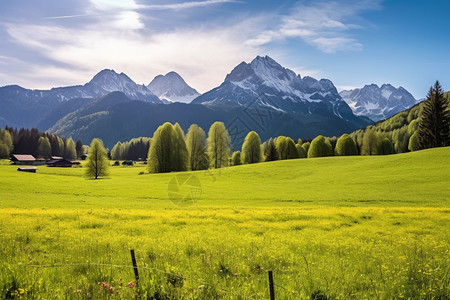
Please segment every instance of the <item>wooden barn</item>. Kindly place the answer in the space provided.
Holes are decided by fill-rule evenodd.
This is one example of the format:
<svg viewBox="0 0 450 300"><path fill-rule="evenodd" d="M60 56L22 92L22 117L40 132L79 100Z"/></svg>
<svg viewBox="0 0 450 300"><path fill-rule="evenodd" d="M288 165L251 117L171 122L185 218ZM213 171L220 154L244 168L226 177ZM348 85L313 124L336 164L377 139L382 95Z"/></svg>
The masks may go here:
<svg viewBox="0 0 450 300"><path fill-rule="evenodd" d="M55 159L47 162L47 166L50 167L72 167L73 162L63 159Z"/></svg>
<svg viewBox="0 0 450 300"><path fill-rule="evenodd" d="M33 165L36 163L36 159L33 155L19 154L13 154L11 160L15 165Z"/></svg>

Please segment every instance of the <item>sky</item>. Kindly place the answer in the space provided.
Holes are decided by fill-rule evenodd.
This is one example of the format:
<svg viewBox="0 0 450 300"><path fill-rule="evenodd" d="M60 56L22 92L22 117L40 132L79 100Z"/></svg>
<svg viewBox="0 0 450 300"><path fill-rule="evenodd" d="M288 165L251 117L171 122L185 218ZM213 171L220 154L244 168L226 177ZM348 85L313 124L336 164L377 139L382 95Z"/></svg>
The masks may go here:
<svg viewBox="0 0 450 300"><path fill-rule="evenodd" d="M450 90L450 1L434 0L361 0L357 1L293 0L177 0L16 0L0 2L0 86L17 84L26 88L41 89L87 83L95 74L104 69L113 69L126 74L139 84L148 84L157 75L176 71L194 88L203 93L221 84L228 73L242 61L249 62L258 55L268 55L284 66L303 76L331 79L339 90L356 88L373 83L380 85L386 83L404 87L418 99L424 98L430 86L438 79L445 90Z"/></svg>

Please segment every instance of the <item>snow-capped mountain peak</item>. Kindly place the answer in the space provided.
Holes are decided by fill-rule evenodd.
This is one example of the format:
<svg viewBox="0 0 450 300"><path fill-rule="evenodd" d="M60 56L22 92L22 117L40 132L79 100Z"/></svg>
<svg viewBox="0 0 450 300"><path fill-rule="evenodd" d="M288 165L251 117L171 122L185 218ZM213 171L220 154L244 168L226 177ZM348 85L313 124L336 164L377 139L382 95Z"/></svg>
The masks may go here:
<svg viewBox="0 0 450 300"><path fill-rule="evenodd" d="M157 103L161 103L158 97L143 85L139 85L134 82L130 77L123 73L118 73L113 70L108 69L104 69L95 75L92 80L88 83L83 86L86 88L88 94L91 94L97 97L111 92L118 91L122 92L126 95L132 99L138 99Z"/></svg>
<svg viewBox="0 0 450 300"><path fill-rule="evenodd" d="M208 92L194 100L194 103L202 103L208 105L225 105L246 106L256 100L260 106L268 107L280 111L312 114L316 111L326 111L340 118L349 118L354 117L348 105L344 102L331 81L326 79L317 80L307 76L303 78L291 70L282 66L277 62L268 56L258 56L249 63L243 62L236 66L226 77L224 82L218 87Z"/></svg>
<svg viewBox="0 0 450 300"><path fill-rule="evenodd" d="M94 86L110 91L110 92L115 91L122 91L137 84L132 80L126 74L122 73L118 74L113 70L108 69L104 69L95 75L92 79L87 85Z"/></svg>
<svg viewBox="0 0 450 300"><path fill-rule="evenodd" d="M150 83L147 87L151 91L155 94L160 98L172 102L178 102L189 103L200 95L196 90L189 86L179 74L173 71L172 71L164 75L157 75Z"/></svg>
<svg viewBox="0 0 450 300"><path fill-rule="evenodd" d="M397 113L407 109L414 105L417 101L407 90L402 87L396 88L390 84L384 84L380 87L374 83L369 85L365 85L362 89L346 90L340 92L341 97L343 98L352 109L355 114L361 116L366 116L375 121L377 121L391 117Z"/></svg>

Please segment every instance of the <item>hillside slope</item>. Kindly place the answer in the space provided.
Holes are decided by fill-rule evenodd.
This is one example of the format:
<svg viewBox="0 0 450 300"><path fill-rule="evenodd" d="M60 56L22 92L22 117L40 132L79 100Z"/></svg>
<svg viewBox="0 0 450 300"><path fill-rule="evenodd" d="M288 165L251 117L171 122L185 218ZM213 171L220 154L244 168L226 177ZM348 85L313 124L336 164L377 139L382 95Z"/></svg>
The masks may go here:
<svg viewBox="0 0 450 300"><path fill-rule="evenodd" d="M287 160L231 167L214 170L177 173L154 174L141 176L136 175L141 171L146 171L145 167L112 167L110 178L93 182L82 177L83 168L60 169L40 167L37 174L27 174L16 172L16 166L0 166L0 177L4 179L0 188L0 208L11 207L89 208L93 207L146 209L158 207L174 207L173 203L168 200L168 182L177 175L185 178L196 176L201 186L201 193L195 206L299 206L321 205L342 206L439 206L450 207L450 170L441 166L450 164L450 147L385 156L369 156L333 157ZM33 192L35 186L39 186L41 191L37 194Z"/></svg>

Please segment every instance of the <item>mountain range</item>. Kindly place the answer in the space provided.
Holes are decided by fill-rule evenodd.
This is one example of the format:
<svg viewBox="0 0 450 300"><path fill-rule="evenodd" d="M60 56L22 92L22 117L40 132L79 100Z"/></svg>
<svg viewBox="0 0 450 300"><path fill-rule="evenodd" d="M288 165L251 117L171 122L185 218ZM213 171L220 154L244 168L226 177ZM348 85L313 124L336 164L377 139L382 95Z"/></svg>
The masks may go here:
<svg viewBox="0 0 450 300"><path fill-rule="evenodd" d="M321 114L342 119L360 125L360 120L354 116L350 108L339 94L331 81L326 79L317 80L307 76L302 78L291 70L283 67L274 60L268 56L262 57L258 56L250 63L243 62L233 69L231 73L227 75L224 82L218 87L196 98L192 103L221 107L228 106L244 107L251 105L272 109L283 113Z"/></svg>
<svg viewBox="0 0 450 300"><path fill-rule="evenodd" d="M302 77L291 70L283 67L271 58L259 56L249 63L242 62L229 73L221 85L201 95L194 89L187 85L181 76L174 72L156 76L148 86L137 84L125 74L106 69L94 76L92 80L84 85L56 88L49 90L30 90L17 86L0 87L0 126L25 127L36 127L41 130L59 134L67 137L80 138L87 143L94 137L101 137L109 148L119 140L123 141L138 136L151 136L158 126L167 121L179 123L186 132L190 124L196 123L206 131L213 122L221 121L226 124L235 147L239 147L248 131L253 130L257 131L263 140L273 136L284 135L309 139L321 134L329 136L338 135L372 124L371 120L361 115L355 115L331 81L326 79L317 80L309 76ZM183 101L191 104L176 103Z"/></svg>
<svg viewBox="0 0 450 300"><path fill-rule="evenodd" d="M351 90L345 90L340 92L340 96L344 99L353 111L355 115L368 117L374 121L379 121L390 117L413 106L418 102L407 90L402 87L396 88L389 84L384 84L380 87L374 83L370 85L365 85L363 88Z"/></svg>

